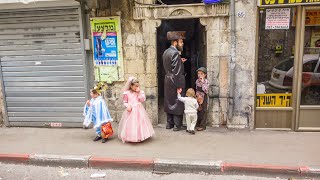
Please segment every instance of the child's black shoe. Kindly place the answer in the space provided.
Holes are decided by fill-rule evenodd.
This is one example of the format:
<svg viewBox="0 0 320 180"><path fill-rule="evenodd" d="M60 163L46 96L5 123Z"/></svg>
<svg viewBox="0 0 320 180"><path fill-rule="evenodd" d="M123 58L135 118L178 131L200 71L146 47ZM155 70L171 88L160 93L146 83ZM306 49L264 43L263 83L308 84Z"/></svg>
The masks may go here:
<svg viewBox="0 0 320 180"><path fill-rule="evenodd" d="M92 140L94 141L98 141L102 139L102 137L101 136L97 136Z"/></svg>
<svg viewBox="0 0 320 180"><path fill-rule="evenodd" d="M102 143L106 143L108 139L107 138L103 138L102 141Z"/></svg>
<svg viewBox="0 0 320 180"><path fill-rule="evenodd" d="M195 135L195 131L193 130L192 130L189 132L193 135Z"/></svg>

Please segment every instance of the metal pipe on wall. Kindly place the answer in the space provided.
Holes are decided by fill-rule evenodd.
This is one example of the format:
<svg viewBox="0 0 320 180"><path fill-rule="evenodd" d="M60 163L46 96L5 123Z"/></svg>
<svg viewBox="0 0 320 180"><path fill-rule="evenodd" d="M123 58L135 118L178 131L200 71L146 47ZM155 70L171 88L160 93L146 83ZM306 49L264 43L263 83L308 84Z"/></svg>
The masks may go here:
<svg viewBox="0 0 320 180"><path fill-rule="evenodd" d="M236 53L236 29L235 10L235 0L230 0L230 15L231 39L231 48L229 64L229 88L228 90L229 104L228 119L231 120L234 114L234 93L235 81L235 73Z"/></svg>

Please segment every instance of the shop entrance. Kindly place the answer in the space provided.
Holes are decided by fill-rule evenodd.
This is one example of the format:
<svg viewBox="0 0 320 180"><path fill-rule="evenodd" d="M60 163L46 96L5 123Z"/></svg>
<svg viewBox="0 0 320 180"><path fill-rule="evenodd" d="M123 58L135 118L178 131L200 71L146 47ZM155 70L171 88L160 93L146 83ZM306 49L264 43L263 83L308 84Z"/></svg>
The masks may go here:
<svg viewBox="0 0 320 180"><path fill-rule="evenodd" d="M160 27L157 30L157 48L158 86L158 91L159 123L164 124L166 123L166 115L163 109L164 100L163 102L164 94L164 78L165 74L163 68L162 59L162 55L165 50L170 47L170 41L168 41L166 35L168 31L186 31L186 38L184 42L184 49L181 56L188 59L184 64L185 71L186 75L186 88L195 88L196 74L196 69L202 66L206 67L206 56L205 33L205 29L200 23L199 19L175 19L173 20L163 20Z"/></svg>
<svg viewBox="0 0 320 180"><path fill-rule="evenodd" d="M256 128L270 128L285 129L303 131L320 131L320 51L320 6L298 6L294 7L284 7L260 9L259 51L258 62L256 122ZM281 15L283 19L290 19L289 27L284 27L276 26L269 22L277 14Z"/></svg>
<svg viewBox="0 0 320 180"><path fill-rule="evenodd" d="M320 24L319 20L320 12L320 6L308 7L306 6L299 8L301 12L300 15L302 20L301 23L301 39L298 47L300 51L299 56L297 86L297 97L296 118L296 129L300 131L306 131L315 130L320 131L320 66Z"/></svg>

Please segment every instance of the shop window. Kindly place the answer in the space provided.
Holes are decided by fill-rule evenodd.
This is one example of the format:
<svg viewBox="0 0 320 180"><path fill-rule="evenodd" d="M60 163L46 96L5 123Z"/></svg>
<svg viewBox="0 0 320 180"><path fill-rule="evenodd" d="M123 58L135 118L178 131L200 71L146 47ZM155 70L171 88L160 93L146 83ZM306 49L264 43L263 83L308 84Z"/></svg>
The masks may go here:
<svg viewBox="0 0 320 180"><path fill-rule="evenodd" d="M260 9L259 34L258 66L257 89L257 107L292 107L292 90L294 70L294 51L293 51L295 43L295 18L293 18L295 13L295 8L272 8L268 9Z"/></svg>
<svg viewBox="0 0 320 180"><path fill-rule="evenodd" d="M300 105L320 105L320 80L319 67L316 69L319 65L320 47L320 22L318 21L320 13L320 9L307 9L305 15L306 19L305 20L305 30L304 35L305 43L304 54L303 65L302 71L301 94L301 98Z"/></svg>

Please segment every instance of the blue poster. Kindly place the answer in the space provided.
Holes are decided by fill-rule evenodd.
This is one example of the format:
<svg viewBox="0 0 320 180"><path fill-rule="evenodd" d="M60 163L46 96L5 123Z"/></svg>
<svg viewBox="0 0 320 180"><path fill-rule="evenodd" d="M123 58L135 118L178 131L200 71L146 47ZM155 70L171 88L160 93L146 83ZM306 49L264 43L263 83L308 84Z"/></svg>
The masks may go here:
<svg viewBox="0 0 320 180"><path fill-rule="evenodd" d="M100 66L110 66L117 65L118 60L118 56L117 37L117 33L115 32L104 33L98 32L94 32L93 35L94 55L94 59L95 65Z"/></svg>

